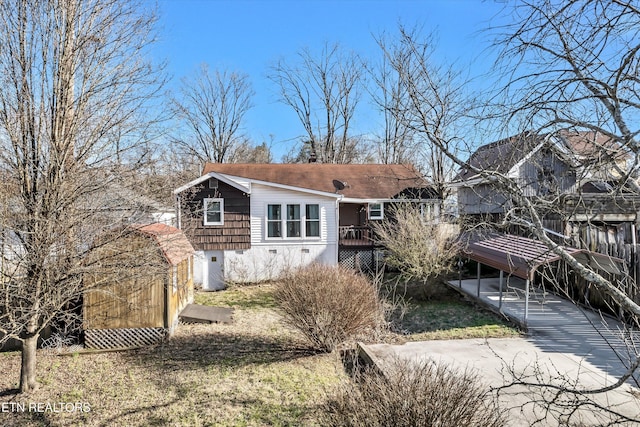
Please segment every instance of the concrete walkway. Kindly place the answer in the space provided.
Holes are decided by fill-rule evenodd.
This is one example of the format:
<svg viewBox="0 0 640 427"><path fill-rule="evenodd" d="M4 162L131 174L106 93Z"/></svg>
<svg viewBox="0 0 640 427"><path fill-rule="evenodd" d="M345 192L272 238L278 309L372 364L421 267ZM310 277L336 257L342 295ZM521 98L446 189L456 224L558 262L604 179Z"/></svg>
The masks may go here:
<svg viewBox="0 0 640 427"><path fill-rule="evenodd" d="M525 282L521 279L513 277L505 278L503 284L503 295L500 307L499 278L482 278L479 299L481 303L495 311L500 312L527 330L527 340L544 352L568 353L585 360L617 379L626 372L631 360L635 360L635 354L629 355L630 347L625 344L632 338L626 334L622 324L608 317L602 317L597 313L576 305L569 301L554 294L532 286L530 290L528 317L525 321ZM478 299L477 286L477 279L462 280L462 288L457 280L449 282L450 286L459 290L473 299ZM635 342L639 343L640 335L635 334Z"/></svg>
<svg viewBox="0 0 640 427"><path fill-rule="evenodd" d="M498 278L481 279L479 296L477 279L450 282L450 286L527 328L527 336L523 338L505 339L487 339L415 342L402 345L361 345L361 354L384 371L392 359L414 360L429 359L449 363L458 368L476 370L485 382L494 387L502 385L512 374L523 375L533 383L536 375L556 383L563 378L575 380L577 388L596 388L614 384L626 371L631 359L621 323L608 318L602 318L594 312L583 309L556 295L536 288L530 291L528 316L525 323L524 280L512 277L507 281L505 277L501 304ZM539 425L557 425L558 421L531 401L536 398L521 389L515 388L500 399L502 407L509 409L510 425L528 425L535 420L543 419ZM631 417L640 417L640 401L634 381L630 380L622 387L594 398L597 403ZM573 415L573 421L579 421L587 425L600 425L605 422L591 406ZM640 336L635 336L636 342L640 343Z"/></svg>

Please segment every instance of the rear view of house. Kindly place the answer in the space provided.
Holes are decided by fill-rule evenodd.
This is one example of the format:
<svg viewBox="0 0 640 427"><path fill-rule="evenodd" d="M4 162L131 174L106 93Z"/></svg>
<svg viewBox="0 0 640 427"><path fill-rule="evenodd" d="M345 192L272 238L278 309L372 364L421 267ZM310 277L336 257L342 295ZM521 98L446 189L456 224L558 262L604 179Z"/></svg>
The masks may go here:
<svg viewBox="0 0 640 427"><path fill-rule="evenodd" d="M106 260L105 251L114 254L111 262L116 266L120 258L129 260L125 271L112 273L107 269L86 279L88 291L84 294L83 311L83 325L86 346L92 348L122 348L153 344L163 340L167 334L171 334L178 323L178 314L193 298L193 248L181 231L172 226L157 223L141 226L134 226L127 232L105 245L100 256Z"/></svg>
<svg viewBox="0 0 640 427"><path fill-rule="evenodd" d="M314 262L332 265L344 260L359 263L359 254L368 253L365 261L373 259L374 243L370 228L371 222L383 220L389 204L405 200L412 200L428 206L425 211L436 212L439 206L421 175L411 165L392 165L280 164L210 164L205 166L202 176L175 190L179 225L200 255L202 283L204 289L212 290L224 288L224 281L250 282L274 279L290 269Z"/></svg>

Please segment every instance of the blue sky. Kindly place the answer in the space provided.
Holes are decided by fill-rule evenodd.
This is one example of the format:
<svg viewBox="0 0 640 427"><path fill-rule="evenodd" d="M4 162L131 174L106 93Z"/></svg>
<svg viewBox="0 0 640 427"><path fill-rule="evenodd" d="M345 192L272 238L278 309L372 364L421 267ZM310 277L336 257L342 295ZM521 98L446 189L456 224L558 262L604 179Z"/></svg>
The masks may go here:
<svg viewBox="0 0 640 427"><path fill-rule="evenodd" d="M270 65L280 58L294 58L297 50L305 46L314 51L319 50L325 42L338 44L367 58L374 59L379 57L379 50L371 34L394 33L400 21L407 26L421 25L425 33L435 30L438 36L437 49L442 58L457 61L472 77L482 75L493 61L486 51L486 37L480 32L504 6L504 1L456 0L395 1L387 0L301 1L249 0L159 0L160 22L160 41L153 51L156 57L167 61L169 74L172 78L168 88L176 88L181 78L193 73L200 63L206 62L213 68L224 68L249 74L255 92L254 107L246 117L245 132L256 143L273 140L272 149L278 161L303 131L292 111L277 101L276 87L266 77ZM376 130L378 119L365 100L354 125L357 133L370 133Z"/></svg>

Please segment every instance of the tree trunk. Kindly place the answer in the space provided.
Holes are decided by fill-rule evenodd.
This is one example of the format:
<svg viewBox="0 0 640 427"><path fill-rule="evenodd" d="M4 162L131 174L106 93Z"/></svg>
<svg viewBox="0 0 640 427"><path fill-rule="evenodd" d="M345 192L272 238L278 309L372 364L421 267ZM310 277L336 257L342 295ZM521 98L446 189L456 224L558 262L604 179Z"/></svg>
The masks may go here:
<svg viewBox="0 0 640 427"><path fill-rule="evenodd" d="M20 382L20 392L23 393L34 391L38 388L38 384L36 380L36 352L37 348L38 334L37 334L28 338L23 339L22 344L22 358Z"/></svg>

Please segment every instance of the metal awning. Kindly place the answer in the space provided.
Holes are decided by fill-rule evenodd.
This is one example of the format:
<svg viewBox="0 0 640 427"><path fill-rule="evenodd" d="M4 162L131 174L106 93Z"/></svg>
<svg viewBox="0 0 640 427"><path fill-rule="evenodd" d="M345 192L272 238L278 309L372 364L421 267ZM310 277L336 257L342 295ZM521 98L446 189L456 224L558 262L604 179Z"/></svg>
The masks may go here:
<svg viewBox="0 0 640 427"><path fill-rule="evenodd" d="M483 236L468 237L468 244L463 250L463 256L526 280L531 280L537 269L543 265L560 260L560 256L554 253L543 243L537 240L508 234L491 234ZM618 275L622 274L624 261L621 259L583 249L579 249L565 246L564 249L581 263L595 269Z"/></svg>
<svg viewBox="0 0 640 427"><path fill-rule="evenodd" d="M525 301L524 322L527 323L529 308L529 296L530 284L538 268L543 265L560 260L560 256L554 253L543 243L537 240L514 235L493 233L488 235L464 234L460 240L466 244L461 255L478 262L477 281L478 279L477 293L480 298L480 267L482 263L500 270L500 299L499 308L502 304L503 273L519 277L525 280ZM623 260L587 250L568 247L563 248L579 262L594 269L618 275L623 273Z"/></svg>

